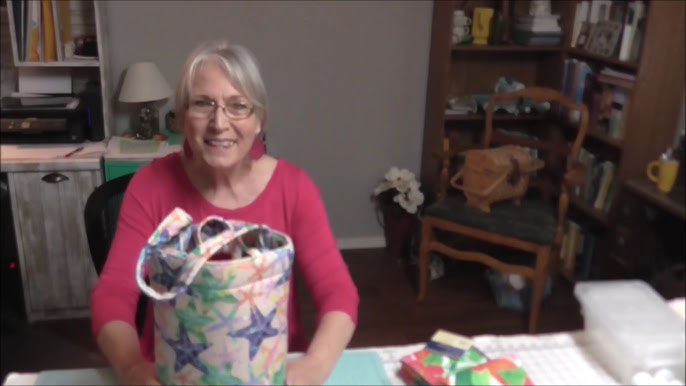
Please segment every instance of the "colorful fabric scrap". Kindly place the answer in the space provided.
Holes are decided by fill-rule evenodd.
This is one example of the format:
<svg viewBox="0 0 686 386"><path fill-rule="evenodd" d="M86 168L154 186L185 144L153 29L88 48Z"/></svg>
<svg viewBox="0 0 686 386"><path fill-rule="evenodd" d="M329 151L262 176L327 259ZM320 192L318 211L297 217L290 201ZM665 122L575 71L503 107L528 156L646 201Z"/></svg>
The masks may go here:
<svg viewBox="0 0 686 386"><path fill-rule="evenodd" d="M480 365L457 372L454 385L507 385L526 386L533 385L533 383L525 371L520 365L517 359L513 357L505 357L492 360Z"/></svg>
<svg viewBox="0 0 686 386"><path fill-rule="evenodd" d="M400 374L406 382L412 384L435 385L457 385L457 374L461 371L486 363L488 358L473 346L467 350L458 358L445 355L427 348L420 350L401 359L401 370Z"/></svg>

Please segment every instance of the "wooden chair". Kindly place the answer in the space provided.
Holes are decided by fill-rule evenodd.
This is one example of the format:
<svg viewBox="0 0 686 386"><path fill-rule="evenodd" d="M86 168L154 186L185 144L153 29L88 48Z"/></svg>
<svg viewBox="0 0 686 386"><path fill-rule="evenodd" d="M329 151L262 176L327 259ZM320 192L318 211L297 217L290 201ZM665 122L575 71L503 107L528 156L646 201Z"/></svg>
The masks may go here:
<svg viewBox="0 0 686 386"><path fill-rule="evenodd" d="M553 89L531 87L517 92L493 95L486 109L485 128L480 148L486 148L508 144L514 144L538 150L538 157L545 161L546 166L531 177L527 196L518 203L513 200L492 203L490 214L467 205L462 192L454 190L448 195L448 182L451 175L451 160L458 155L450 146L447 138L443 140L442 166L437 197L437 201L426 208L423 215L419 259L419 288L417 301L421 302L427 293L429 259L432 251L454 259L481 263L499 272L518 274L532 281L532 294L528 327L528 332L535 334L547 279L556 275L560 248L564 233L564 225L568 210L570 189L582 185L586 168L579 162L579 152L588 128L588 111L585 105L575 103ZM534 130L537 138L530 138L493 130L493 122L496 104L503 101L515 101L526 100L536 103L549 102L579 113L579 124L576 130L570 126L550 125L547 120L540 122ZM484 245L511 249L524 254L528 261L515 263L479 250L468 250L466 243L446 241L446 236L456 235L462 240L475 240Z"/></svg>

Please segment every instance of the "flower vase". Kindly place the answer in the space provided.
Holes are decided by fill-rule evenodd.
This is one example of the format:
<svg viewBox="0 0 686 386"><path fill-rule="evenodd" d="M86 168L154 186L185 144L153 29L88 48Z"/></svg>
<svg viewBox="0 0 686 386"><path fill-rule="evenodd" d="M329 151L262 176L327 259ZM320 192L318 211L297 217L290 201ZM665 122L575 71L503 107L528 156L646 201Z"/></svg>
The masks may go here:
<svg viewBox="0 0 686 386"><path fill-rule="evenodd" d="M387 252L390 256L398 261L404 261L408 257L409 251L410 240L415 219L415 216L406 212L400 207L396 205L387 205L381 208L383 220L383 226Z"/></svg>

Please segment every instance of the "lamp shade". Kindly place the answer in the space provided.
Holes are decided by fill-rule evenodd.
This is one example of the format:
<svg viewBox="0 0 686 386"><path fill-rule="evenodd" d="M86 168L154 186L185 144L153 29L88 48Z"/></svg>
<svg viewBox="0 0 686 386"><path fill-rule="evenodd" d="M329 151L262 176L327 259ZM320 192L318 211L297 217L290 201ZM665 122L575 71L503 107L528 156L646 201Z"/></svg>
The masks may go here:
<svg viewBox="0 0 686 386"><path fill-rule="evenodd" d="M127 70L123 84L119 94L119 101L128 103L149 102L164 99L172 95L172 90L154 62L138 62L131 65Z"/></svg>

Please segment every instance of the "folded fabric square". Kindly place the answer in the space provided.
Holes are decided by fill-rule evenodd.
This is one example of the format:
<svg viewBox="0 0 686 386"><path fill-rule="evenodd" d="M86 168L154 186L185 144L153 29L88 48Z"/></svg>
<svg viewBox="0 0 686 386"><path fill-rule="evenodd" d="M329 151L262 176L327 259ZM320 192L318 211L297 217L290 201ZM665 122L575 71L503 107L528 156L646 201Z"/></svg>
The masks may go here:
<svg viewBox="0 0 686 386"><path fill-rule="evenodd" d="M408 383L432 385L457 385L456 377L459 372L487 362L487 357L474 347L470 347L461 356L457 358L443 354L427 348L420 350L401 359L401 370L400 374Z"/></svg>
<svg viewBox="0 0 686 386"><path fill-rule="evenodd" d="M465 369L458 372L455 377L456 385L518 385L516 386L534 385L525 370L521 367L517 359L513 357L505 357L491 360L485 363L476 366L472 368Z"/></svg>

